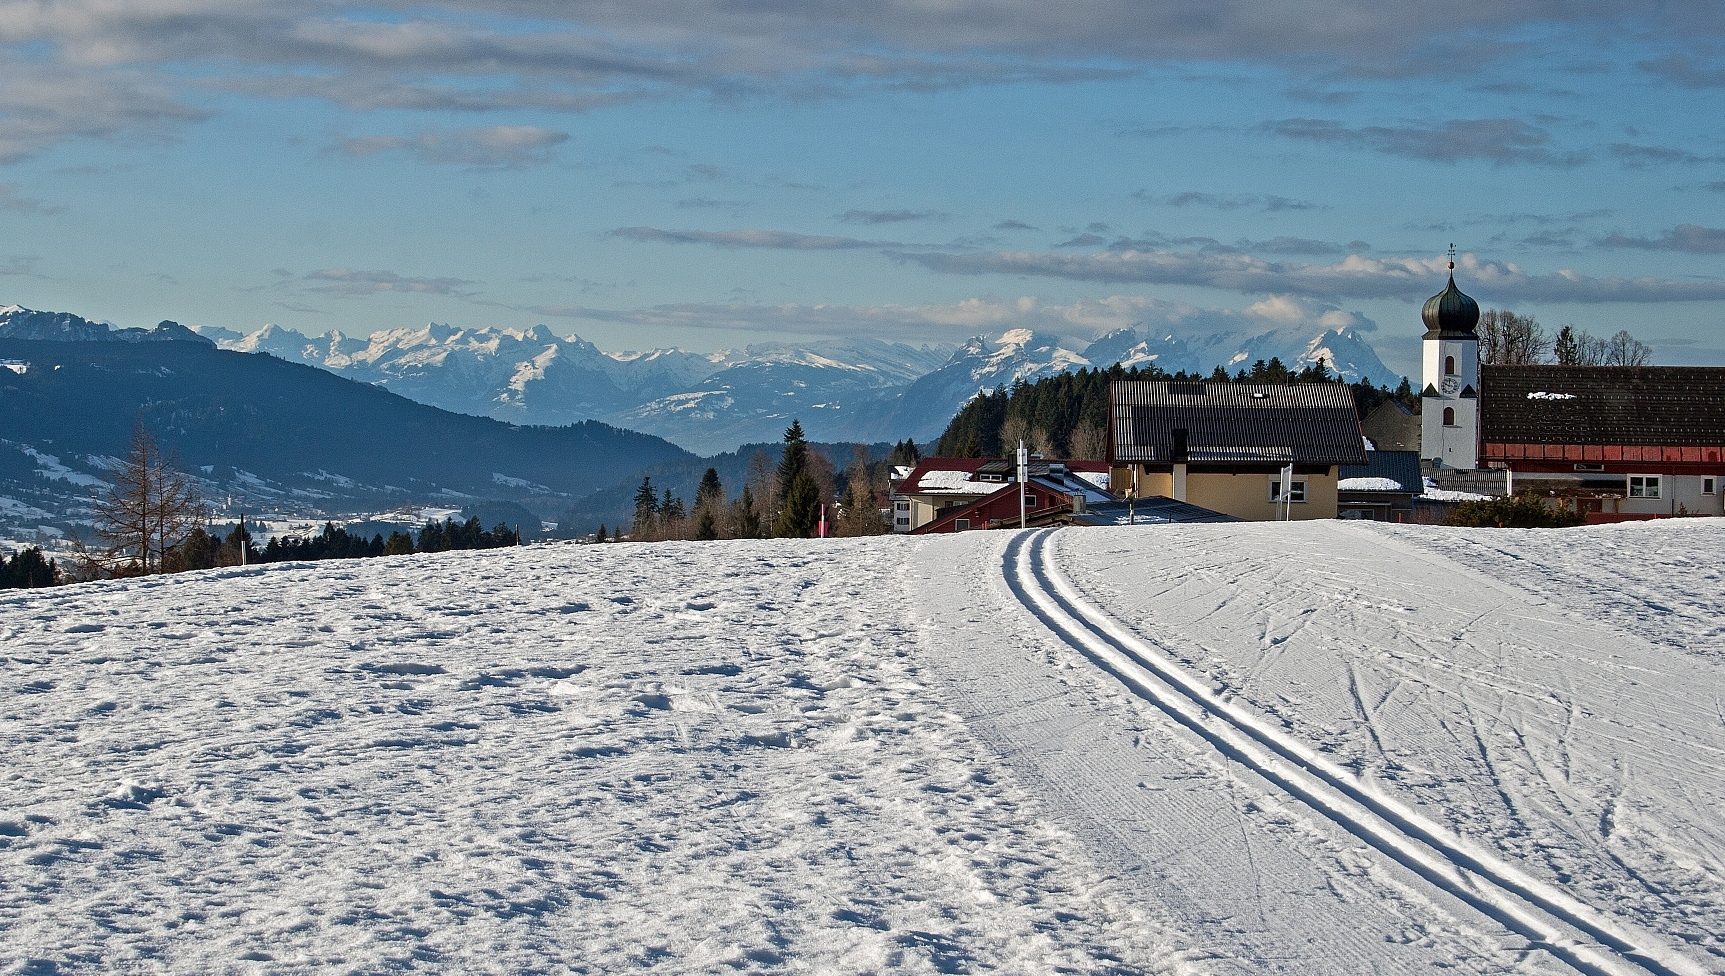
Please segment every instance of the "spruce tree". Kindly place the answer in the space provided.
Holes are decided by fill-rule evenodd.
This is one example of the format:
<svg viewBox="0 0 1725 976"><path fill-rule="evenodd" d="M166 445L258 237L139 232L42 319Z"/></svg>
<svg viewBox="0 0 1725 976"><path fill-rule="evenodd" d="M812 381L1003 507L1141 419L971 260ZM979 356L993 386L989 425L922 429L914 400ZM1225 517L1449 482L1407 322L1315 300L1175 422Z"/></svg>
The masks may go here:
<svg viewBox="0 0 1725 976"><path fill-rule="evenodd" d="M1580 346L1572 326L1566 324L1560 330L1554 342L1553 351L1556 364L1568 366L1581 364L1582 355Z"/></svg>
<svg viewBox="0 0 1725 976"><path fill-rule="evenodd" d="M649 530L653 521L659 510L659 503L649 477L644 477L634 496L634 519L631 533L638 537L644 537Z"/></svg>
<svg viewBox="0 0 1725 976"><path fill-rule="evenodd" d="M785 430L784 445L776 477L778 493L774 500L774 510L783 514L793 484L798 475L806 473L808 461L808 451L804 433L798 420L794 419L792 425Z"/></svg>
<svg viewBox="0 0 1725 976"><path fill-rule="evenodd" d="M700 508L703 504L718 503L722 504L725 496L723 485L715 468L709 467L706 471L697 489L695 496L695 508Z"/></svg>
<svg viewBox="0 0 1725 976"><path fill-rule="evenodd" d="M694 538L699 541L711 541L718 539L718 530L717 521L714 515L714 506L710 504L699 507L699 518Z"/></svg>
<svg viewBox="0 0 1725 976"><path fill-rule="evenodd" d="M601 523L596 534L595 539L596 543L605 543L607 540L607 528L604 523Z"/></svg>
<svg viewBox="0 0 1725 976"><path fill-rule="evenodd" d="M821 500L819 486L806 468L797 472L792 481L775 527L775 536L786 538L807 538L813 536L819 521Z"/></svg>

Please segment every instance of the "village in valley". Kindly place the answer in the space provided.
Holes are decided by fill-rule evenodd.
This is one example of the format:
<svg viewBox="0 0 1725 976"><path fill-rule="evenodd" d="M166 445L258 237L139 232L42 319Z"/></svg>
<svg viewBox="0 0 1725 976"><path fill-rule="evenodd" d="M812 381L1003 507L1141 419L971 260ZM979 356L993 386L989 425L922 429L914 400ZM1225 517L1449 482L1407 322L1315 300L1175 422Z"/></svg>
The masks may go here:
<svg viewBox="0 0 1725 976"><path fill-rule="evenodd" d="M1158 0L746 2L0 0L0 976L948 976L1725 976L1725 126L1725 2L1647 3Z"/></svg>
<svg viewBox="0 0 1725 976"><path fill-rule="evenodd" d="M1722 515L1720 482L1725 476L1725 369L1592 363L1527 361L1501 333L1488 336L1489 351L1481 357L1480 306L1455 285L1453 259L1449 284L1423 307L1421 392L1412 404L1387 396L1363 415L1346 385L1328 381L1257 383L1245 378L1116 379L1108 384L1106 460L1056 460L1025 452L1018 458L931 458L893 469L893 531L919 533L1030 526L1335 519L1438 523L1460 504L1473 525L1569 516L1574 524L1601 524L1663 517ZM1488 504L1493 499L1524 500L1520 513Z"/></svg>

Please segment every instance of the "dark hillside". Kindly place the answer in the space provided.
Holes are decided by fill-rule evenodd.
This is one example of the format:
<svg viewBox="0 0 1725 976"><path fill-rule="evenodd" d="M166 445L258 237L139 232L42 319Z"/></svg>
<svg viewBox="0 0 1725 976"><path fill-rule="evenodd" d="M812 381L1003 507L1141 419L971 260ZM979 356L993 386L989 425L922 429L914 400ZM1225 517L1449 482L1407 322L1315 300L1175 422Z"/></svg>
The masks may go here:
<svg viewBox="0 0 1725 976"><path fill-rule="evenodd" d="M235 353L192 342L121 343L0 340L0 359L28 363L26 371L0 370L0 436L14 452L27 447L55 456L71 469L101 475L101 458L124 455L133 423L141 419L167 449L176 449L185 468L237 493L300 499L333 510L457 494L486 498L576 497L617 484L645 467L694 461L691 454L661 439L590 421L565 427L521 427L424 406L384 390L269 356Z"/></svg>

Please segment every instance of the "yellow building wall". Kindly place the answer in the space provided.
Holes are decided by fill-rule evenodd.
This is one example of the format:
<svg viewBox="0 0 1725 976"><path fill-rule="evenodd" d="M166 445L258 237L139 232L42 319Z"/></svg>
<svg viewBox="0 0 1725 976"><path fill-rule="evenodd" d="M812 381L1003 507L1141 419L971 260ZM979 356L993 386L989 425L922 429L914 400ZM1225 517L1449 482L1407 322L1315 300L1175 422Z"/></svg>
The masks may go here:
<svg viewBox="0 0 1725 976"><path fill-rule="evenodd" d="M1146 473L1139 469L1137 476L1137 497L1147 497L1159 495L1173 498L1173 473ZM1133 487L1134 466L1118 466L1110 469L1110 490L1117 494L1123 493Z"/></svg>
<svg viewBox="0 0 1725 976"><path fill-rule="evenodd" d="M1188 472L1186 499L1188 503L1250 521L1272 521L1282 519L1282 506L1269 500L1269 485L1272 480L1279 481L1279 475L1199 473ZM1288 506L1290 520L1333 519L1338 516L1337 469L1332 465L1326 474L1299 474L1294 479L1307 482L1306 501ZM1143 473L1138 474L1138 496L1145 497L1156 495L1173 497L1173 475L1169 473ZM1116 491L1122 491L1132 486L1132 467L1124 466L1112 469L1110 485Z"/></svg>

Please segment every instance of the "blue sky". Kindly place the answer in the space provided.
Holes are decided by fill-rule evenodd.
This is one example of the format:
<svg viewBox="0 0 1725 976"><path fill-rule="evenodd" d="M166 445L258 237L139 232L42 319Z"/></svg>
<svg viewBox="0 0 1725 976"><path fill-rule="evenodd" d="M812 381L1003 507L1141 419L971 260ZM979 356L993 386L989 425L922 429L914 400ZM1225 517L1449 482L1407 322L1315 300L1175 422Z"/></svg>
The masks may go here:
<svg viewBox="0 0 1725 976"><path fill-rule="evenodd" d="M1418 302L1441 287L1444 247L1458 245L1461 287L1483 302L1604 334L1628 327L1666 363L1725 363L1725 3L1507 1L1424 4L1318 0L1040 3L1029 0L494 2L359 5L311 0L47 0L0 3L0 301L144 326L163 318L248 331L267 323L354 335L439 321L465 327L549 325L613 349L676 345L697 350L840 333L935 341L1026 325L1086 338L1109 327L1216 321L1355 321L1394 368L1414 369Z"/></svg>

